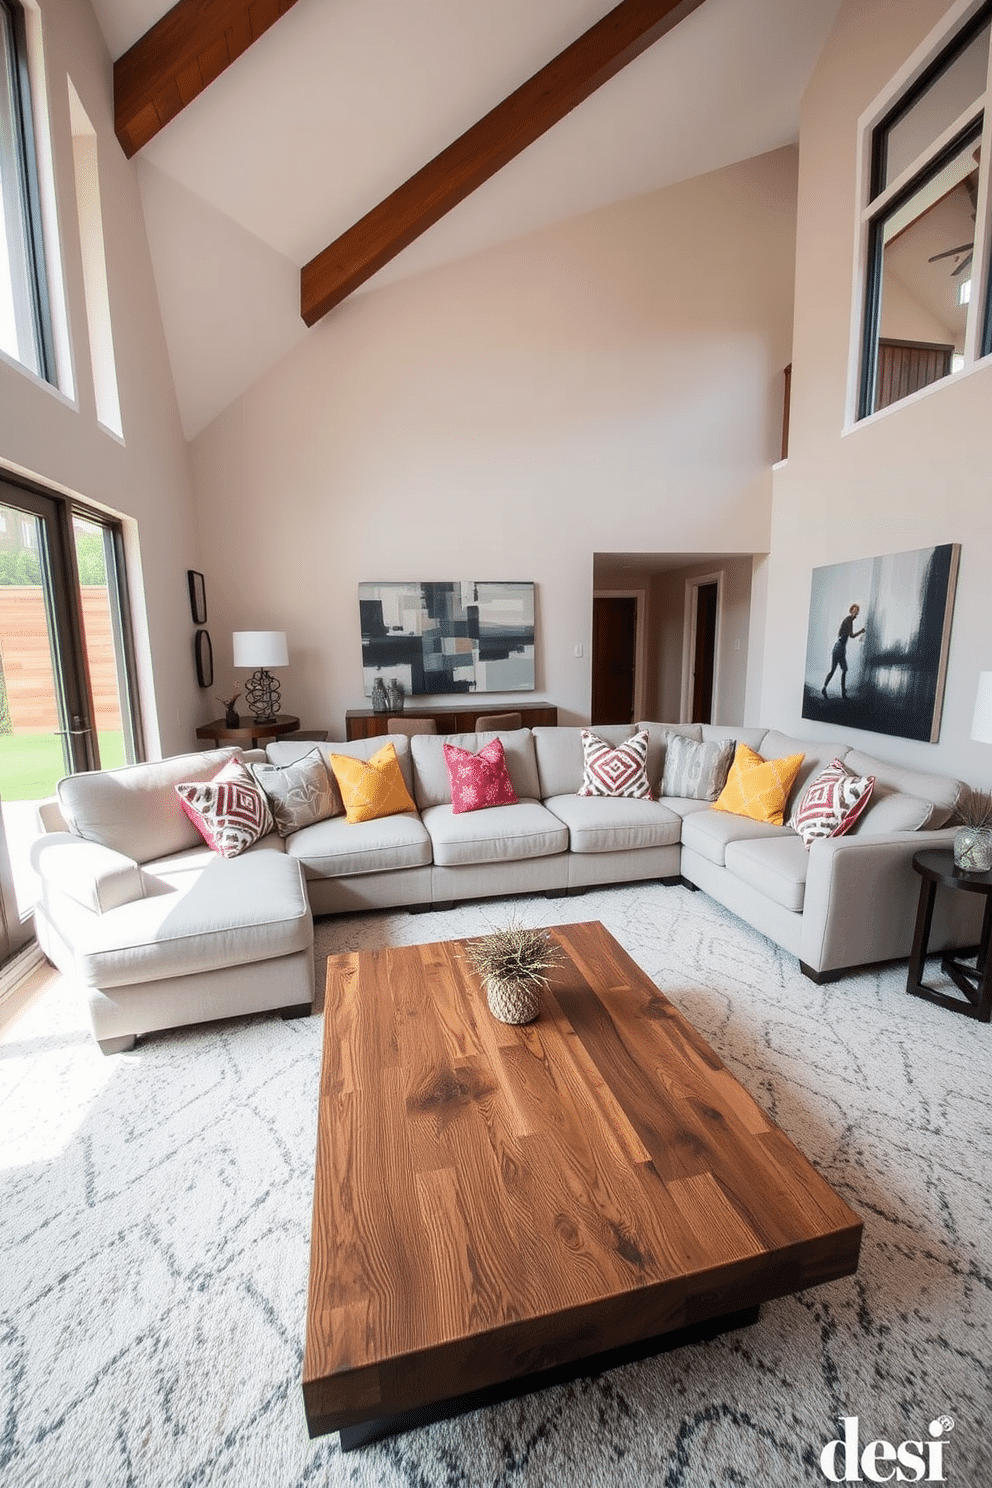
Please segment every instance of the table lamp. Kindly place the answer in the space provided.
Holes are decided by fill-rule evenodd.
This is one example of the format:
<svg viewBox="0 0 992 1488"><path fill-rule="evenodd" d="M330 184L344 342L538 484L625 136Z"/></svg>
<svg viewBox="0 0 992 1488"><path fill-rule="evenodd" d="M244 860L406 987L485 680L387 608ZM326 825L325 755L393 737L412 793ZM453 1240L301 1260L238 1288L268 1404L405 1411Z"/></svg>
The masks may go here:
<svg viewBox="0 0 992 1488"><path fill-rule="evenodd" d="M978 687L970 737L974 740L982 742L992 743L992 671L979 672Z"/></svg>
<svg viewBox="0 0 992 1488"><path fill-rule="evenodd" d="M280 684L268 668L288 665L288 650L285 632L272 631L233 632L233 663L235 667L256 669L245 685L245 699L256 721L262 723L274 721L280 709Z"/></svg>

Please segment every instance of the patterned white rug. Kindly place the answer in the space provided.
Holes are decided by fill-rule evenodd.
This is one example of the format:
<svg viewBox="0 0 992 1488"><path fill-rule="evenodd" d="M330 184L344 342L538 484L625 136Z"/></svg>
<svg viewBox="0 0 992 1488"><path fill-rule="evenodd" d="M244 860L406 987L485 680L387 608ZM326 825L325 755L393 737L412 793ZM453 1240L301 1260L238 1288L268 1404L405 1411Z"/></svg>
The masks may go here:
<svg viewBox="0 0 992 1488"><path fill-rule="evenodd" d="M820 1462L824 1446L846 1434L862 1454L871 1442L925 1446L868 1450L874 1480L945 1481L957 1488L984 1488L992 1479L992 1213L992 1029L905 996L903 966L815 988L792 961L701 894L651 885L596 891L572 900L516 899L511 909L529 924L601 919L866 1222L859 1275L767 1306L753 1329L431 1427L343 1457L336 1436L308 1441L300 1389L321 1021L256 1018L147 1038L131 1054L104 1059L60 983L18 1021L0 1048L0 1482L13 1488L511 1488L801 1488L830 1481ZM388 913L318 921L318 969L330 951L479 933L506 920L512 905L487 903L424 916ZM826 1464L842 1481L873 1480L840 1446Z"/></svg>

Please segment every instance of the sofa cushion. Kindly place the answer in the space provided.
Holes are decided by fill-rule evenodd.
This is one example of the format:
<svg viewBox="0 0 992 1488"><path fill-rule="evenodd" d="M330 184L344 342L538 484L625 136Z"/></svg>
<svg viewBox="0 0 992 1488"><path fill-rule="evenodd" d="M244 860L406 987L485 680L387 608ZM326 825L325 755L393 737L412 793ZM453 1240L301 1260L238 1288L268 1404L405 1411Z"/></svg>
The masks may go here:
<svg viewBox="0 0 992 1488"><path fill-rule="evenodd" d="M274 764L286 764L300 759L317 748L330 768L330 756L336 754L367 761L384 746L385 738L381 736L349 741L331 742L294 741L291 734L281 739L270 741L264 754ZM408 737L398 734L389 737L394 747L406 787L412 798L414 794L413 768ZM335 801L335 814L344 815L344 806L331 770Z"/></svg>
<svg viewBox="0 0 992 1488"><path fill-rule="evenodd" d="M714 809L746 816L755 821L781 826L790 790L803 758L802 753L768 760L743 744L738 744L726 785L714 805Z"/></svg>
<svg viewBox="0 0 992 1488"><path fill-rule="evenodd" d="M422 820L431 838L434 863L441 867L517 860L550 855L566 851L568 847L568 830L563 821L535 800L521 800L515 805L484 809L470 813L455 814L448 803L423 808Z"/></svg>
<svg viewBox="0 0 992 1488"><path fill-rule="evenodd" d="M210 780L229 758L240 757L240 750L226 749L192 753L105 771L86 772L69 776L59 782L57 792L61 812L70 829L83 837L122 853L140 863L202 844L202 837L184 811L174 788L178 783Z"/></svg>
<svg viewBox="0 0 992 1488"><path fill-rule="evenodd" d="M338 803L338 795L328 763L315 747L299 760L279 765L269 762L250 765L250 771L268 800L276 829L283 837L334 814Z"/></svg>
<svg viewBox="0 0 992 1488"><path fill-rule="evenodd" d="M789 825L799 835L807 849L813 841L846 834L869 804L875 777L854 775L839 759L834 759L805 789L789 820Z"/></svg>
<svg viewBox="0 0 992 1488"><path fill-rule="evenodd" d="M878 836L899 831L915 831L931 827L935 804L931 801L896 791L879 790L876 784L867 808L850 829L848 836Z"/></svg>
<svg viewBox="0 0 992 1488"><path fill-rule="evenodd" d="M416 812L407 812L353 824L340 817L325 820L303 829L287 840L287 853L301 862L307 878L325 878L383 872L427 865L431 862L431 842L427 831Z"/></svg>
<svg viewBox="0 0 992 1488"><path fill-rule="evenodd" d="M789 827L757 822L747 817L720 811L711 806L683 817L681 839L684 846L692 849L718 866L724 866L727 845L731 842L786 836L799 840Z"/></svg>
<svg viewBox="0 0 992 1488"><path fill-rule="evenodd" d="M616 745L611 745L591 729L582 729L581 736L583 755L583 778L578 794L582 796L620 797L634 799L651 799L651 792L646 772L648 737L646 730L638 732Z"/></svg>
<svg viewBox="0 0 992 1488"><path fill-rule="evenodd" d="M660 803L644 799L616 797L591 797L569 794L547 798L544 805L567 825L570 851L577 853L612 852L671 845L680 842L681 819Z"/></svg>
<svg viewBox="0 0 992 1488"><path fill-rule="evenodd" d="M728 843L726 849L726 867L729 872L784 908L797 913L802 911L809 858L808 852L800 837L790 831L773 839L746 839Z"/></svg>
<svg viewBox="0 0 992 1488"><path fill-rule="evenodd" d="M537 726L532 732L537 769L539 774L539 788L533 794L543 800L553 796L579 792L584 776L583 728L567 726ZM631 736L631 726L625 725L597 725L595 732L607 744L615 747Z"/></svg>
<svg viewBox="0 0 992 1488"><path fill-rule="evenodd" d="M698 741L702 738L701 728L700 724L669 724L650 720L636 722L636 731L648 732L647 774L652 790L656 795L660 794L660 783L662 778L668 741L672 737L680 737Z"/></svg>
<svg viewBox="0 0 992 1488"><path fill-rule="evenodd" d="M452 809L455 814L484 808L514 804L518 800L507 770L502 742L498 736L474 753L444 741L442 747L449 775Z"/></svg>
<svg viewBox="0 0 992 1488"><path fill-rule="evenodd" d="M178 783L175 788L182 807L208 846L223 857L235 857L273 830L273 818L266 797L247 767L239 759L230 759L210 781Z"/></svg>
<svg viewBox="0 0 992 1488"><path fill-rule="evenodd" d="M450 781L443 748L444 742L476 754L484 739L475 732L455 735L416 735L410 739L414 769L414 796L419 808L437 805L451 805ZM499 734L507 770L518 800L538 799L540 788L531 730L524 728Z"/></svg>
<svg viewBox="0 0 992 1488"><path fill-rule="evenodd" d="M735 741L731 739L699 742L673 736L667 747L660 791L661 795L711 802L716 801L725 784L735 753Z"/></svg>
<svg viewBox="0 0 992 1488"><path fill-rule="evenodd" d="M877 811L883 820L887 814L880 811L881 804L896 792L930 804L930 809L921 826L932 829L941 827L950 822L967 789L963 782L947 776L907 769L875 758L858 750L850 750L844 756L845 765L859 775L873 774L876 779L872 804L854 830L858 834L871 834L879 830L871 821ZM884 825L881 830L913 829ZM893 819L899 814L898 807L892 806ZM914 806L907 815L918 814L918 806Z"/></svg>
<svg viewBox="0 0 992 1488"><path fill-rule="evenodd" d="M279 852L249 852L231 860L212 855L202 872L191 880L187 890L151 896L96 917L79 933L74 946L76 972L83 985L107 988L175 976L183 976L291 954L308 948L312 941L312 922L299 864Z"/></svg>
<svg viewBox="0 0 992 1488"><path fill-rule="evenodd" d="M705 724L701 726L701 736L704 741L720 740L732 737L739 743L743 743L755 751L761 750L763 740L768 730L763 727L750 727L722 724Z"/></svg>
<svg viewBox="0 0 992 1488"><path fill-rule="evenodd" d="M344 805L348 824L356 824L416 809L405 783L393 743L389 741L367 760L361 760L345 755L331 754L330 762Z"/></svg>

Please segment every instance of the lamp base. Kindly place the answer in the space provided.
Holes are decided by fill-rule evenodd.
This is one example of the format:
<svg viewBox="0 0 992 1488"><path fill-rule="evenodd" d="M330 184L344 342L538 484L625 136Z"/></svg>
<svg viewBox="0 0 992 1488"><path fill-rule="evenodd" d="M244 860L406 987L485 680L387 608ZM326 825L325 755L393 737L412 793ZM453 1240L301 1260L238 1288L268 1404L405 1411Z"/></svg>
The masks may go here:
<svg viewBox="0 0 992 1488"><path fill-rule="evenodd" d="M274 722L280 710L280 683L268 670L258 669L249 679L245 686L244 695L256 723L265 723Z"/></svg>

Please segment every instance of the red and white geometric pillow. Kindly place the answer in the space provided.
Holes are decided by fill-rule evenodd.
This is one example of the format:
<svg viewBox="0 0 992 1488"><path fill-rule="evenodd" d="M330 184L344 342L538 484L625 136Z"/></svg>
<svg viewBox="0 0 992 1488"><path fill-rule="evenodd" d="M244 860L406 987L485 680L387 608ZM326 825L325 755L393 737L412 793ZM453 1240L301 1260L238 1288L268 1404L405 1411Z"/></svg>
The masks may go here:
<svg viewBox="0 0 992 1488"><path fill-rule="evenodd" d="M456 814L517 803L518 799L507 769L503 744L498 737L475 753L447 743L442 745L450 782L452 811Z"/></svg>
<svg viewBox="0 0 992 1488"><path fill-rule="evenodd" d="M175 788L183 809L210 848L227 858L235 858L263 836L274 830L274 822L266 797L242 762L231 758L210 781L178 784Z"/></svg>
<svg viewBox="0 0 992 1488"><path fill-rule="evenodd" d="M652 800L646 769L649 734L643 729L617 746L611 746L590 730L583 729L581 734L584 757L584 776L578 794L582 796L605 796Z"/></svg>
<svg viewBox="0 0 992 1488"><path fill-rule="evenodd" d="M813 841L843 835L848 832L869 804L875 781L875 776L861 777L848 770L840 760L834 759L807 788L794 811L789 824L801 837L808 850Z"/></svg>

